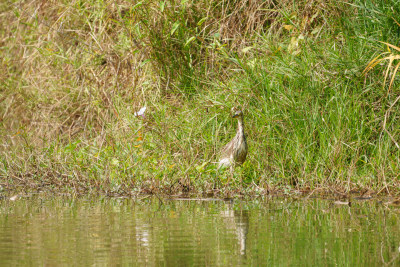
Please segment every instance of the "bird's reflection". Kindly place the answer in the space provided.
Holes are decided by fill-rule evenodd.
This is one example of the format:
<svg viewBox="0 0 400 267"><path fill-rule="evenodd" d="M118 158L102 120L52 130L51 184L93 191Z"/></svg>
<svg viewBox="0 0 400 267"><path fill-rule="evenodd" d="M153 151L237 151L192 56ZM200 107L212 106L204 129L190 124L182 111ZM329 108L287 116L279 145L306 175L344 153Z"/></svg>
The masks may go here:
<svg viewBox="0 0 400 267"><path fill-rule="evenodd" d="M227 229L232 230L235 234L237 238L241 256L242 255L246 255L246 243L249 226L249 214L248 210L234 210L231 204L227 210L221 212L221 214L224 219Z"/></svg>

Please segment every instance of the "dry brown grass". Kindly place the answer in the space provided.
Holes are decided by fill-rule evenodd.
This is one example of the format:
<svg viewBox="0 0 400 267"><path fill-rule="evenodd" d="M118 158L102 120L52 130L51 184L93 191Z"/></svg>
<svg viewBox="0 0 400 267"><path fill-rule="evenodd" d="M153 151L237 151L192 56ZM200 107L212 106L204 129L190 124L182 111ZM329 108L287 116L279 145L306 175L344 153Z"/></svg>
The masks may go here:
<svg viewBox="0 0 400 267"><path fill-rule="evenodd" d="M374 117L379 111L381 102L377 102L367 119L361 116L370 110L338 114L350 107L363 108L369 104L348 103L356 96L346 94L351 91L346 86L360 85L355 78L345 85L341 82L348 79L348 66L337 58L330 60L331 47L347 48L338 16L348 17L356 8L333 0L307 1L262 1L236 0L166 1L163 7L159 1L145 1L135 4L130 1L103 1L69 2L32 0L1 3L0 43L2 54L0 68L1 89L0 96L1 174L10 186L14 184L68 186L72 188L131 191L138 189L148 192L170 192L184 191L213 192L215 172L211 164L222 143L226 141L233 129L227 115L231 106L240 104L248 110L248 124L251 146L249 162L236 176L236 189L244 191L259 187L261 191L289 184L295 189L314 188L333 181L349 190L358 186L353 180L370 170L373 174L363 184L378 176L380 182L377 188L387 181L393 181L388 187L395 186L397 163L394 156L384 160L385 151L393 152L385 140L377 140ZM136 118L133 114L143 106L149 107L145 119ZM355 122L360 117L371 129L371 133ZM324 98L338 99L339 111ZM329 88L338 88L343 95L334 95ZM395 115L389 123L396 134ZM359 136L352 132L359 128L363 129ZM336 123L342 123L343 129L335 128Z"/></svg>
<svg viewBox="0 0 400 267"><path fill-rule="evenodd" d="M330 2L321 1L299 3L296 17L287 18L284 10L294 10L293 3L289 1L276 4L272 1L225 0L221 1L189 1L183 4L166 3L164 7L154 1L144 1L141 6L133 6L129 1L107 1L102 4L95 2L75 2L67 3L40 1L18 2L2 5L2 46L6 56L2 60L1 80L6 82L1 94L1 115L3 126L15 135L23 129L34 144L57 137L70 139L76 135L86 134L89 128L98 133L106 124L119 118L115 102L120 101L134 110L140 107L140 103L158 98L158 93L168 88L184 88L177 93L185 92L185 88L193 87L190 75L200 75L196 82L207 81L206 76L222 78L227 74L220 66L230 64L226 57L250 45L254 35L267 31L276 32L284 24L291 22L300 30L306 30L317 20L322 20L324 16L318 14L332 11ZM172 35L174 22L179 22L179 26ZM152 71L146 63L148 59L152 63ZM191 44L186 43L191 37L195 37Z"/></svg>

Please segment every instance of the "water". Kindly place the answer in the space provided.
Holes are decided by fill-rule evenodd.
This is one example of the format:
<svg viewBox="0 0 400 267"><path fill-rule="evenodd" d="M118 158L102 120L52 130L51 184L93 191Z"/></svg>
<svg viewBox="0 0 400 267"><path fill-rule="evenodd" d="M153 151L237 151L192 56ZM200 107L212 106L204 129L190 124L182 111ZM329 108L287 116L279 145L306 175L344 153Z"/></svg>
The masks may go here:
<svg viewBox="0 0 400 267"><path fill-rule="evenodd" d="M373 266L386 264L399 265L400 229L399 208L394 206L386 206L376 200L364 201L354 201L351 206L345 205L334 205L333 201L316 199L301 200L275 199L247 202L235 201L231 202L217 201L160 200L155 198L147 198L143 200L96 198L83 198L73 199L50 196L41 197L35 196L12 201L4 199L0 201L0 266L30 265L37 266L75 265L84 266L94 265L99 266L134 265L141 266L236 266L240 265L267 266Z"/></svg>

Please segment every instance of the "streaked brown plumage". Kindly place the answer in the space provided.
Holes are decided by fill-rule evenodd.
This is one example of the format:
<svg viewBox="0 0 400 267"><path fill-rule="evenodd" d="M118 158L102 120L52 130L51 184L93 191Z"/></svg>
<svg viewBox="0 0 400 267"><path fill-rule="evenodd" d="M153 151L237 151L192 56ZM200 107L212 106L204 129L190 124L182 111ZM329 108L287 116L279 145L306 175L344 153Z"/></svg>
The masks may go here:
<svg viewBox="0 0 400 267"><path fill-rule="evenodd" d="M218 168L225 167L231 167L231 171L234 166L243 164L245 160L248 152L248 148L246 138L244 131L243 117L243 113L241 110L237 110L233 108L232 110L234 113L233 118L238 118L238 127L237 132L234 138L221 150L221 154Z"/></svg>

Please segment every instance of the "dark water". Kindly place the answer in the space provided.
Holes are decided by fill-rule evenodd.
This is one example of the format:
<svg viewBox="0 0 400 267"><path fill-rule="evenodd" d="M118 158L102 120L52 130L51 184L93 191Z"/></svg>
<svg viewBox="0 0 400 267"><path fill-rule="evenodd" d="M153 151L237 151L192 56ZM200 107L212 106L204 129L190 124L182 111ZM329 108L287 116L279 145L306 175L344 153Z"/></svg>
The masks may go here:
<svg viewBox="0 0 400 267"><path fill-rule="evenodd" d="M267 266L358 266L399 265L400 230L399 207L386 206L378 201L354 201L351 206L334 204L328 200L312 200L268 199L261 201L246 202L236 201L230 202L216 201L160 200L152 198L142 200L122 199L81 198L75 199L36 196L12 201L6 199L0 200L0 266L30 265L34 266L81 265L109 266L124 265L155 266L236 266L240 265Z"/></svg>

